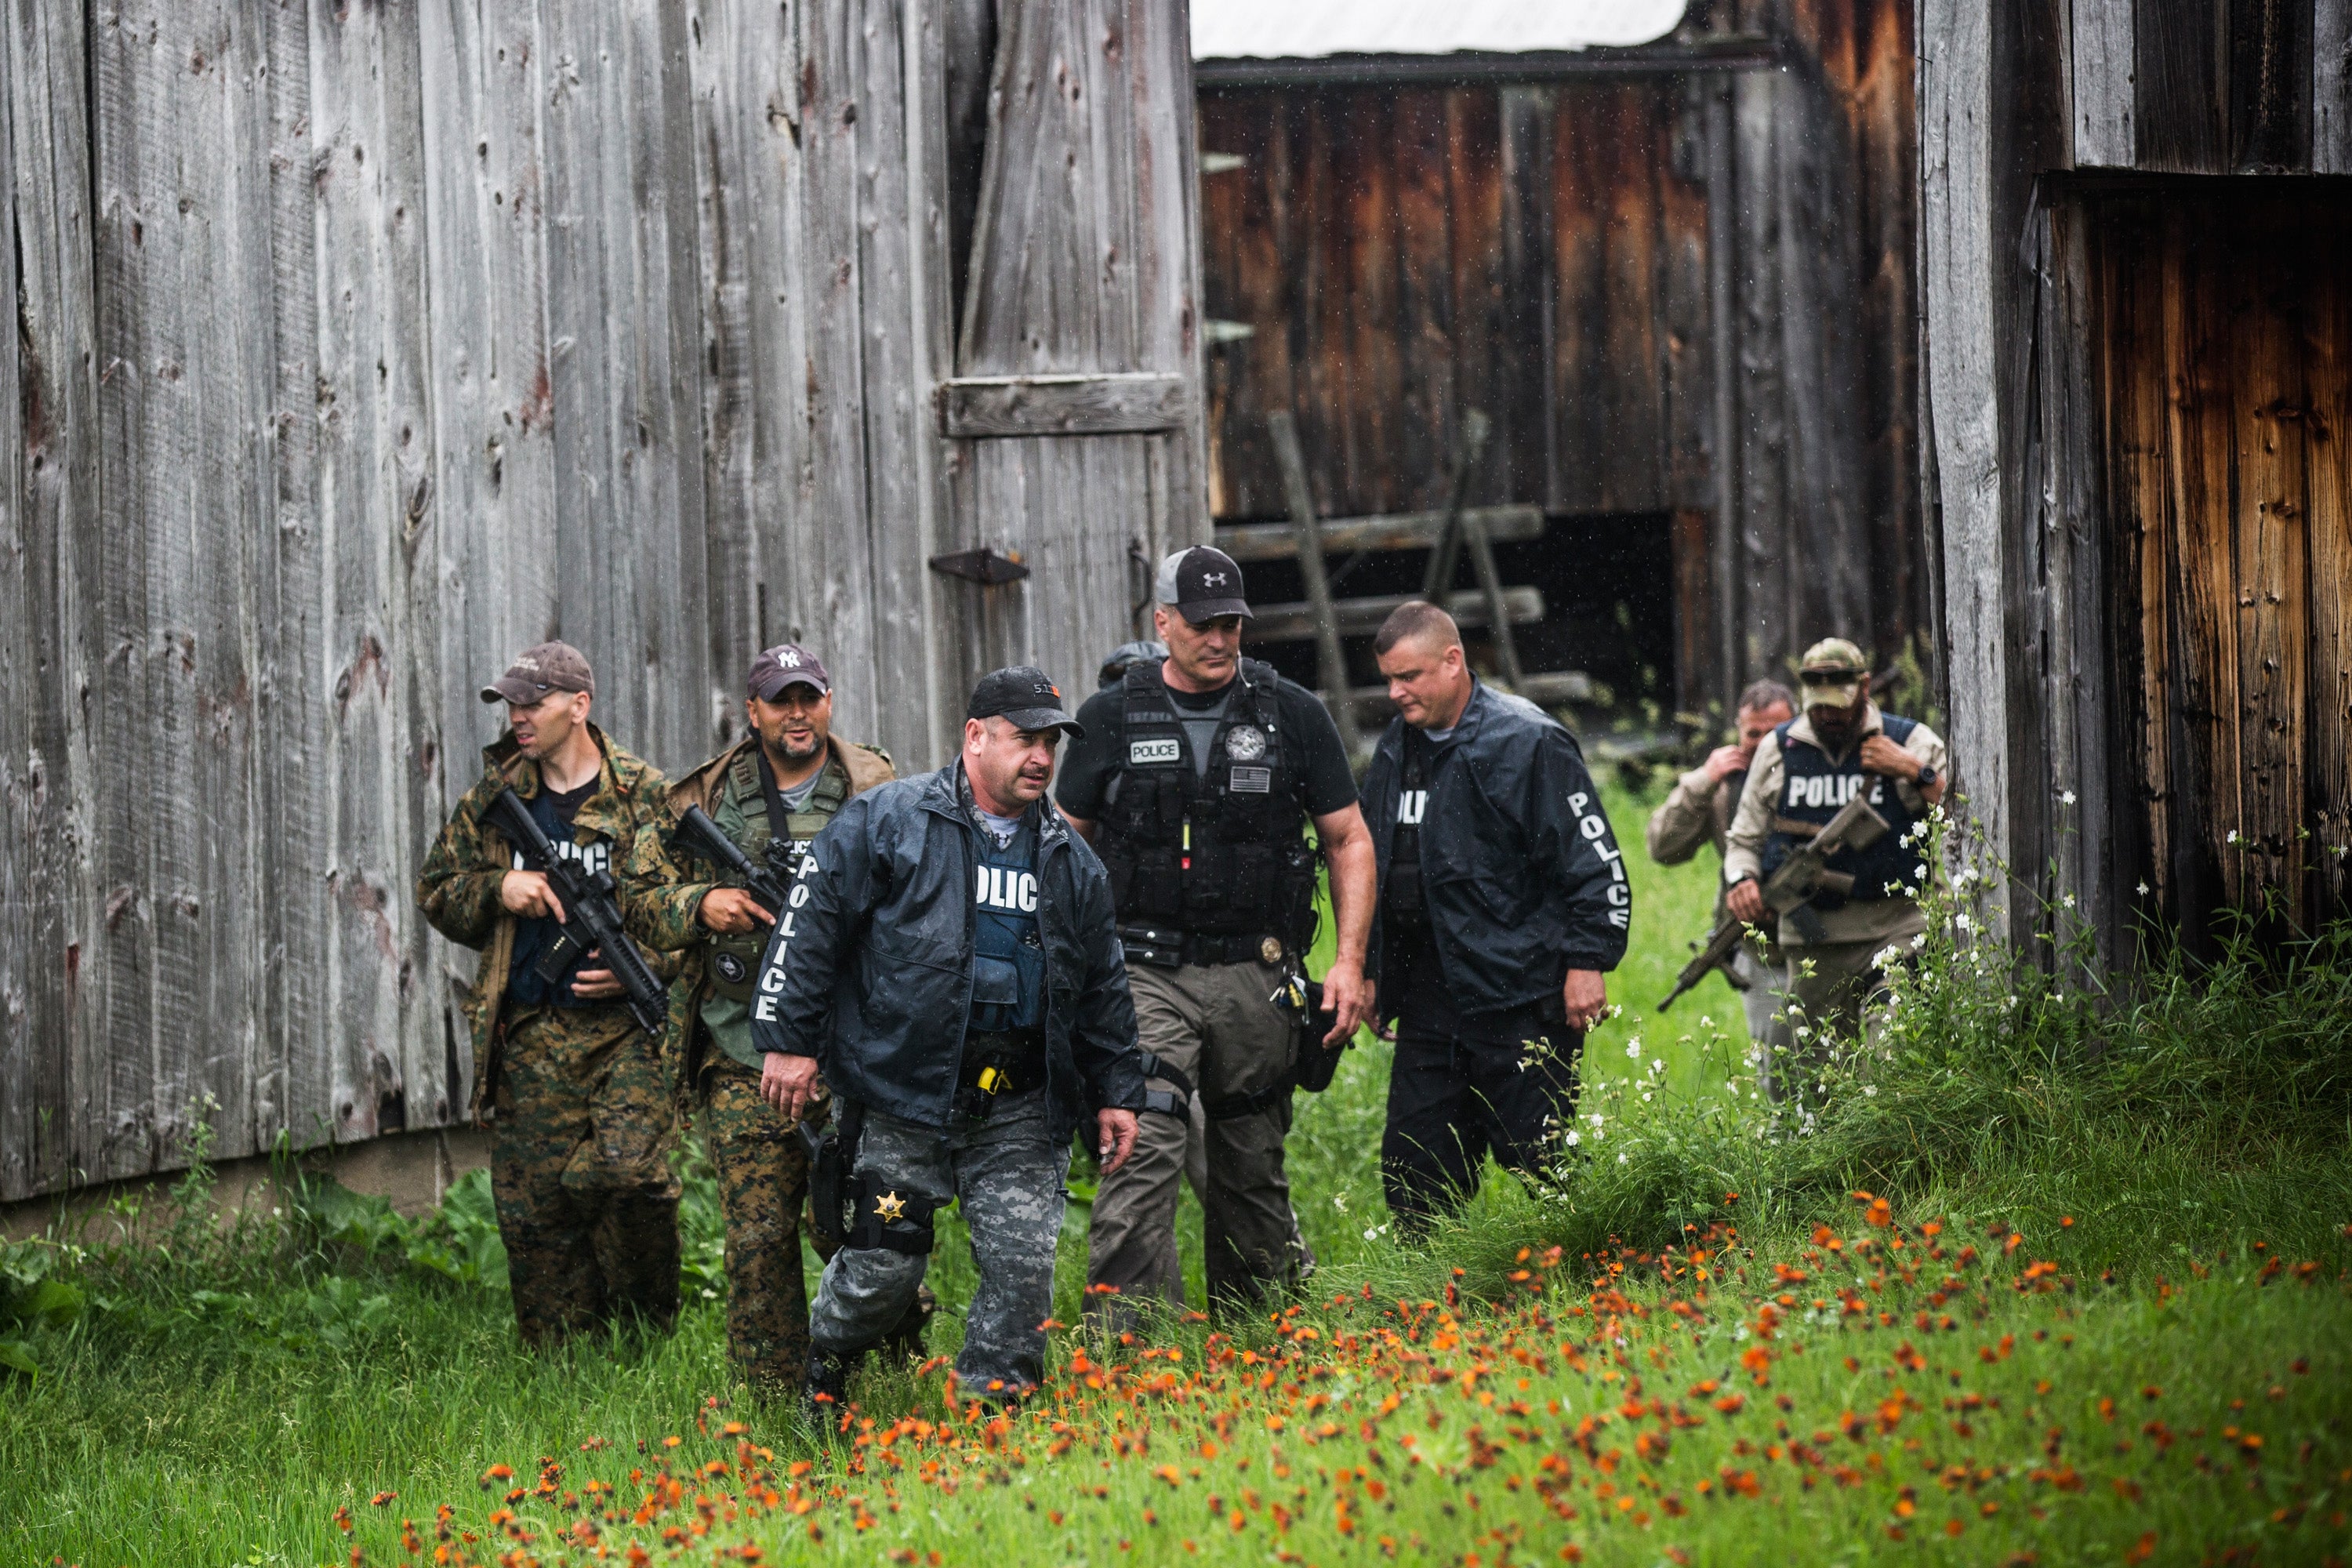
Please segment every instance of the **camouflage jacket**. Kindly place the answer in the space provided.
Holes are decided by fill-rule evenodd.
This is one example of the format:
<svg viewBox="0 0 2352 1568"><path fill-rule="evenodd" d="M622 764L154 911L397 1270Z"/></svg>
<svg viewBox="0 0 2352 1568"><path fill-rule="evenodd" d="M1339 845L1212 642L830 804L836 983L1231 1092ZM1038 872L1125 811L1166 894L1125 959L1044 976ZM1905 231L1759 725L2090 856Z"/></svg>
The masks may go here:
<svg viewBox="0 0 2352 1568"><path fill-rule="evenodd" d="M463 1005L472 1031L475 1067L471 1107L477 1122L486 1121L495 1092L504 1002L519 921L499 902L500 885L513 860L513 850L483 816L501 788L511 786L525 801L535 797L541 787L539 765L522 755L509 733L483 751L485 773L458 803L426 858L416 882L415 902L436 930L453 942L482 952L474 984ZM598 789L577 811L572 830L584 842L599 837L612 842L614 866L625 867L642 845L659 838L665 781L658 770L616 745L593 723L589 730L602 754ZM678 961L658 950L651 906L633 894L630 879L620 876L623 920L657 975L668 980L677 974Z"/></svg>
<svg viewBox="0 0 2352 1568"><path fill-rule="evenodd" d="M677 1047L673 1086L682 1110L689 1107L708 1037L701 1024L701 1010L709 984L699 909L705 895L722 884L694 877L708 867L674 847L667 835L644 837L628 860L625 875L645 910L648 943L662 952L682 954L679 983L671 988L668 1037ZM690 806L712 812L726 791L730 775L744 760L757 761L757 736L747 736L667 788L668 823L676 823ZM879 748L832 738L828 765L840 768L847 779L845 800L897 777L891 757Z"/></svg>

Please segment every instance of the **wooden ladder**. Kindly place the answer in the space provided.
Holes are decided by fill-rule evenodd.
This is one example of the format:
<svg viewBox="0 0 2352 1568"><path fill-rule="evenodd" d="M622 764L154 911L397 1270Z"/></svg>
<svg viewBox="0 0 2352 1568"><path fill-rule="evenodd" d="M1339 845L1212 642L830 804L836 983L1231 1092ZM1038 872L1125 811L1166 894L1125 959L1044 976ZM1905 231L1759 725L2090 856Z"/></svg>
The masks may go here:
<svg viewBox="0 0 2352 1568"><path fill-rule="evenodd" d="M1461 451L1450 473L1447 503L1440 510L1317 520L1304 459L1293 416L1285 410L1268 416L1268 428L1284 482L1289 521L1219 525L1215 543L1237 562L1297 560L1308 595L1304 601L1257 605L1247 634L1255 641L1314 641L1318 647L1319 695L1331 710L1352 755L1360 752L1359 722L1388 707L1385 686L1348 686L1341 641L1346 636L1370 636L1396 607L1415 598L1443 605L1465 628L1487 627L1496 657L1495 684L1545 706L1588 700L1593 688L1584 671L1524 671L1511 627L1542 620L1547 605L1538 588L1502 583L1493 544L1540 538L1546 520L1539 506L1517 505L1470 508L1463 503L1491 431L1491 421L1475 408L1465 416ZM1329 585L1366 552L1430 551L1420 593L1335 598ZM1470 557L1475 586L1462 591L1453 586L1464 553ZM1335 573L1327 569L1326 557L1344 553L1350 559Z"/></svg>

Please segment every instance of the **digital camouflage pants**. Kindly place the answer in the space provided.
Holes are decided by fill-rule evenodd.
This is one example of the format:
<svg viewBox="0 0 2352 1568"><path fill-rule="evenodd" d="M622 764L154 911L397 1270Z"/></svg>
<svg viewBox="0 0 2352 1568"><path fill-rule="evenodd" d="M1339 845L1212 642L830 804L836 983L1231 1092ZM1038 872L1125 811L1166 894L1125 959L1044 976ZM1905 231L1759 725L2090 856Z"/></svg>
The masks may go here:
<svg viewBox="0 0 2352 1568"><path fill-rule="evenodd" d="M808 1186L807 1157L792 1123L759 1096L760 1073L712 1050L701 1072L698 1122L717 1175L725 1230L725 1264L729 1284L727 1332L730 1357L746 1382L761 1393L782 1394L797 1391L806 1365L809 1347L809 1311L802 1253L802 1211Z"/></svg>
<svg viewBox="0 0 2352 1568"><path fill-rule="evenodd" d="M870 1177L897 1196L919 1195L940 1205L960 1198L980 1279L968 1312L956 1373L964 1391L976 1396L1001 1397L1035 1386L1042 1379L1056 1249L1065 1209L1069 1146L1052 1138L1046 1092L1043 1088L1001 1097L988 1118L944 1131L871 1111L866 1113L849 1179ZM919 1299L929 1257L885 1248L844 1246L827 1264L811 1316L813 1339L827 1353L847 1357L875 1346L907 1319ZM903 1221L890 1228L910 1235Z"/></svg>
<svg viewBox="0 0 2352 1568"><path fill-rule="evenodd" d="M499 1058L491 1179L518 1327L525 1344L543 1345L629 1313L666 1329L677 1314L679 1289L678 1184L669 1163L675 1123L656 1038L640 1031L624 1005L525 1011L507 1023Z"/></svg>
<svg viewBox="0 0 2352 1568"><path fill-rule="evenodd" d="M1248 963L1163 969L1139 965L1128 972L1142 1046L1190 1077L1206 1103L1242 1100L1268 1088L1291 1070L1293 1026L1270 1000L1285 974L1279 964ZM1248 1308L1297 1278L1302 1261L1283 1160L1292 1106L1286 1093L1255 1113L1208 1120L1205 1126L1204 1267L1212 1305ZM1131 1316L1118 1310L1121 1300L1150 1300L1182 1306L1182 1278L1173 1233L1190 1129L1172 1118L1146 1114L1129 1163L1100 1184L1089 1223L1089 1286L1114 1286L1117 1296L1088 1295L1089 1311L1109 1311L1114 1327L1127 1327Z"/></svg>

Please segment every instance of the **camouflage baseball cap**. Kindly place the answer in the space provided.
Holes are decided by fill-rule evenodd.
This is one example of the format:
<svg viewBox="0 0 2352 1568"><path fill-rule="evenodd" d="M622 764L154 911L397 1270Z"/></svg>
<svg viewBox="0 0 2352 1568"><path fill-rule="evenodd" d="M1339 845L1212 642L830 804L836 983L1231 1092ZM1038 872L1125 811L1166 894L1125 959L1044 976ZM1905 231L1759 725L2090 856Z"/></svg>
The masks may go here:
<svg viewBox="0 0 2352 1568"><path fill-rule="evenodd" d="M1870 668L1861 649L1850 640L1834 637L1821 640L1806 650L1800 666L1800 679L1808 708L1850 708L1868 683Z"/></svg>
<svg viewBox="0 0 2352 1568"><path fill-rule="evenodd" d="M562 641L549 641L524 650L499 679L480 689L480 699L486 703L507 702L527 707L535 705L555 691L593 694L593 679L588 661L577 649Z"/></svg>

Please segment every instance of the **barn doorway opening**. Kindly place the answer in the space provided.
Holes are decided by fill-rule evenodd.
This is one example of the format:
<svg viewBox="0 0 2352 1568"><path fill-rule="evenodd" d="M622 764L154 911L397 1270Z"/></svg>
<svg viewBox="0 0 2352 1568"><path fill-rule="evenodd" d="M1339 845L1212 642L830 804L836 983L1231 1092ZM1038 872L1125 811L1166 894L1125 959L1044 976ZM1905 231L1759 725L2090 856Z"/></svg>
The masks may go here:
<svg viewBox="0 0 2352 1568"><path fill-rule="evenodd" d="M1676 680L1676 615L1670 513L1545 517L1538 536L1499 542L1494 548L1502 582L1536 592L1542 616L1513 626L1522 667L1530 671L1577 671L1590 678L1590 686L1567 700L1578 712L1656 722L1670 717ZM1410 595L1420 591L1428 552L1407 550L1331 556L1335 595L1351 598ZM1246 581L1254 605L1305 600L1305 585L1295 558L1247 562ZM1253 639L1247 651L1312 690L1318 686L1316 646L1310 639ZM1343 637L1351 680L1360 689L1380 681L1369 633ZM1465 642L1474 667L1491 676L1496 667L1489 636L1479 626L1465 626ZM1466 563L1455 583L1458 590L1474 585ZM1384 709L1363 715L1367 721L1386 722Z"/></svg>

